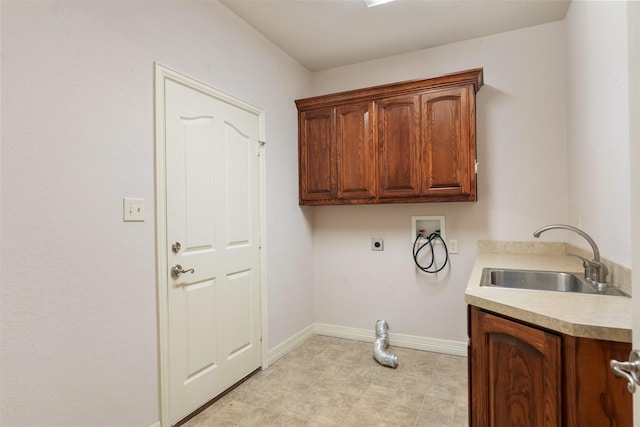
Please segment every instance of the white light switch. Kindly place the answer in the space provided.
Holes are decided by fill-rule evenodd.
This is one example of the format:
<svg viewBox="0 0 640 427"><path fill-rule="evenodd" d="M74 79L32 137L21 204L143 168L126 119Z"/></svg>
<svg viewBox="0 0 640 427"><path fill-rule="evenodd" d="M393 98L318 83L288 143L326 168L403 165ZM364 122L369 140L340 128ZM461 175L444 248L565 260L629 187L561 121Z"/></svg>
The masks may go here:
<svg viewBox="0 0 640 427"><path fill-rule="evenodd" d="M145 220L144 199L132 198L124 198L123 207L123 220L126 222L141 222Z"/></svg>
<svg viewBox="0 0 640 427"><path fill-rule="evenodd" d="M448 247L448 249L449 253L453 254L457 254L458 252L458 241L456 240L449 240Z"/></svg>

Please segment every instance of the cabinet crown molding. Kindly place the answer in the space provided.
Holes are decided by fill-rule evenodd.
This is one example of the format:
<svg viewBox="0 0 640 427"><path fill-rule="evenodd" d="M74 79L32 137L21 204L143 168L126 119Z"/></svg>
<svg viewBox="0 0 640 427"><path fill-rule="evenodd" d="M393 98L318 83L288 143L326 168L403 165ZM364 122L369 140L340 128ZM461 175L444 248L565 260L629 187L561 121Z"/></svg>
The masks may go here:
<svg viewBox="0 0 640 427"><path fill-rule="evenodd" d="M412 80L381 85L318 96L295 100L298 110L302 110L345 102L364 101L392 95L398 95L413 92L427 88L432 89L471 84L473 85L474 94L478 92L484 83L483 78L483 68L477 68L425 79Z"/></svg>

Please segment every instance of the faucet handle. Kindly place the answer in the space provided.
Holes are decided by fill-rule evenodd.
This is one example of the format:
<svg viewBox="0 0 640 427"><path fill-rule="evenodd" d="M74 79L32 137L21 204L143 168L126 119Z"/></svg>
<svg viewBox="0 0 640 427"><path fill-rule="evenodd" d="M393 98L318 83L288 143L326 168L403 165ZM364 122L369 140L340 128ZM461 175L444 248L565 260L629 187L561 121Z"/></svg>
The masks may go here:
<svg viewBox="0 0 640 427"><path fill-rule="evenodd" d="M582 256L572 253L567 253L568 256L572 256L580 259L583 263L585 279L590 280L592 280L592 276L591 269L592 265L591 260L588 259Z"/></svg>
<svg viewBox="0 0 640 427"><path fill-rule="evenodd" d="M600 283L605 283L608 272L607 266L603 263L599 261L591 260L576 254L572 253L567 253L568 256L573 256L578 258L582 260L585 271L585 278L592 281Z"/></svg>
<svg viewBox="0 0 640 427"><path fill-rule="evenodd" d="M587 266L590 266L592 261L580 255L578 255L574 253L568 253L565 255L570 256L572 256L578 258L583 261L583 265L586 269Z"/></svg>

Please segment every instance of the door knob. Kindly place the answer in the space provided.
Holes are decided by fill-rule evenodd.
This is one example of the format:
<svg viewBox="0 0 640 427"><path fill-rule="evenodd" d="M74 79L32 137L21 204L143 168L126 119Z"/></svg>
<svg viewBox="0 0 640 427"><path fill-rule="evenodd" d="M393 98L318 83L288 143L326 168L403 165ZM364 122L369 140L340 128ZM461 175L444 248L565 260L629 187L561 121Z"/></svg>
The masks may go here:
<svg viewBox="0 0 640 427"><path fill-rule="evenodd" d="M610 365L615 375L628 379L627 388L629 392L633 394L636 389L636 384L640 384L640 350L632 350L629 355L629 361L625 362L620 362L616 360L610 360Z"/></svg>
<svg viewBox="0 0 640 427"><path fill-rule="evenodd" d="M192 273L192 275L195 271L193 268L185 270L183 268L180 264L176 264L171 267L171 274L174 279L175 279L179 278L181 274L186 273Z"/></svg>

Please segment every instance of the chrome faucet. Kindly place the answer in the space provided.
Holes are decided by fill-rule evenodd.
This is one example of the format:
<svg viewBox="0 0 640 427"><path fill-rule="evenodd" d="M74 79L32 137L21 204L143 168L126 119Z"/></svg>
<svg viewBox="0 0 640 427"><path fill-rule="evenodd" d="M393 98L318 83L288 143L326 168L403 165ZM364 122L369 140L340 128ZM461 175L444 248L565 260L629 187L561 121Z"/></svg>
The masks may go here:
<svg viewBox="0 0 640 427"><path fill-rule="evenodd" d="M581 256L569 252L567 255L576 257L582 260L585 271L585 278L589 281L595 282L599 286L604 286L608 272L606 265L601 262L599 250L594 240L585 232L573 226L561 224L555 224L551 225L545 226L533 232L534 237L539 238L541 233L553 229L563 229L575 232L587 240L593 251L593 260L589 260Z"/></svg>

